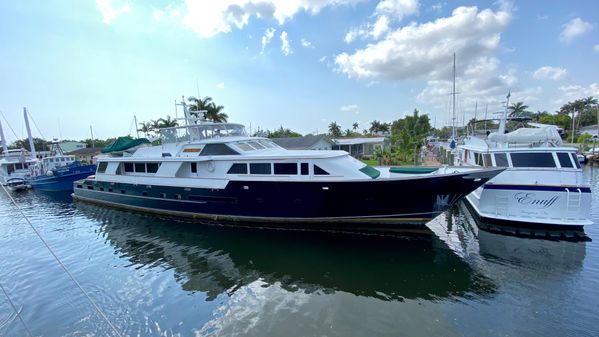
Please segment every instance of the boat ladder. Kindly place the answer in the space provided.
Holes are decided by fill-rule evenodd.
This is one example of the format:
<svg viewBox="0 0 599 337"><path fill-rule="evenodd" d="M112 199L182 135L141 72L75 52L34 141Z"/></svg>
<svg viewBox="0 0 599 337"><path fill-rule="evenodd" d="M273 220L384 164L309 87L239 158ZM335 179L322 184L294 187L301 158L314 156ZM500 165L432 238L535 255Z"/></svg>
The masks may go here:
<svg viewBox="0 0 599 337"><path fill-rule="evenodd" d="M495 211L496 215L503 215L507 216L508 214L508 198L506 195L502 194L496 194L495 199Z"/></svg>
<svg viewBox="0 0 599 337"><path fill-rule="evenodd" d="M582 192L580 188L573 189L575 190L570 192L570 188L566 188L567 195L566 206L566 217L572 219L578 218L578 213L580 210L582 196Z"/></svg>

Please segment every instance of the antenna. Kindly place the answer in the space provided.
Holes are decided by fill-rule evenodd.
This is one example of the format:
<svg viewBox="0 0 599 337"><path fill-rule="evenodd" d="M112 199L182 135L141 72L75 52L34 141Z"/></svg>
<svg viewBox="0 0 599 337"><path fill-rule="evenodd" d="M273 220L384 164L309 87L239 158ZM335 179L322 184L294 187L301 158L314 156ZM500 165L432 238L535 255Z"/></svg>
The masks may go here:
<svg viewBox="0 0 599 337"><path fill-rule="evenodd" d="M92 125L90 125L90 131L92 144L92 148L95 148L95 142L93 132Z"/></svg>
<svg viewBox="0 0 599 337"><path fill-rule="evenodd" d="M139 138L139 133L138 122L135 114L134 116L134 120L136 133L136 137Z"/></svg>

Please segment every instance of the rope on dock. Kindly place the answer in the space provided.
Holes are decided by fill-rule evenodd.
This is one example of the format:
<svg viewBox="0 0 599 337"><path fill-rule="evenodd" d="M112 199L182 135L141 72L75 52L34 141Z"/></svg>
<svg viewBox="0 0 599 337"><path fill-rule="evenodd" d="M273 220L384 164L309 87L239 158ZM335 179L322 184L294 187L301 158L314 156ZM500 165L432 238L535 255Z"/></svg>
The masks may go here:
<svg viewBox="0 0 599 337"><path fill-rule="evenodd" d="M8 197L10 198L11 202L23 217L32 229L48 250L57 262L62 268L68 276L84 295L87 299L91 305L97 312L107 323L118 337L122 337L121 333L120 333L107 317L104 313L88 294L74 277L45 240L40 233L27 217L19 206L10 194L4 185L0 184L0 185Z"/></svg>

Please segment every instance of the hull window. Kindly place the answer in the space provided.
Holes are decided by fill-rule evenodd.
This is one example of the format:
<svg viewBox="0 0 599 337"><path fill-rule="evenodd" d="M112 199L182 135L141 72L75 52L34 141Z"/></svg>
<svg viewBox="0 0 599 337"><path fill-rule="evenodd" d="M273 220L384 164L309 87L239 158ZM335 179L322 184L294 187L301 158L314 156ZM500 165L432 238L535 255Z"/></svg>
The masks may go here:
<svg viewBox="0 0 599 337"><path fill-rule="evenodd" d="M155 173L157 172L159 168L159 164L157 163L147 163L147 172L150 173Z"/></svg>
<svg viewBox="0 0 599 337"><path fill-rule="evenodd" d="M555 168L556 166L552 153L511 153L512 163L514 167L530 167L551 168Z"/></svg>
<svg viewBox="0 0 599 337"><path fill-rule="evenodd" d="M234 163L228 171L227 173L230 174L247 174L247 164L245 163Z"/></svg>
<svg viewBox="0 0 599 337"><path fill-rule="evenodd" d="M298 168L296 163L274 163L274 174L277 175L297 175L298 171Z"/></svg>
<svg viewBox="0 0 599 337"><path fill-rule="evenodd" d="M191 166L191 173L197 173L197 164L196 162L192 162L190 166Z"/></svg>
<svg viewBox="0 0 599 337"><path fill-rule="evenodd" d="M309 164L307 163L301 163L301 175L309 175Z"/></svg>
<svg viewBox="0 0 599 337"><path fill-rule="evenodd" d="M329 173L323 169L316 165L314 165L314 174L317 175L329 175Z"/></svg>
<svg viewBox="0 0 599 337"><path fill-rule="evenodd" d="M250 173L253 174L271 174L271 164L269 163L253 163L251 164L250 165Z"/></svg>

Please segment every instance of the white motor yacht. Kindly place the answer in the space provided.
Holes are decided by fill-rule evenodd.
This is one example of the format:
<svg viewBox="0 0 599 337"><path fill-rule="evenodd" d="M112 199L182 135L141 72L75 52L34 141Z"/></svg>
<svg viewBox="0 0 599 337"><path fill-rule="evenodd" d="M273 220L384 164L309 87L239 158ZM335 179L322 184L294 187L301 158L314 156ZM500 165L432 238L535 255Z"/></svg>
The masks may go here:
<svg viewBox="0 0 599 337"><path fill-rule="evenodd" d="M590 225L591 192L590 185L585 183L581 167L577 157L575 148L564 147L556 126L530 123L531 127L520 128L506 134L507 107L500 121L498 131L484 136L467 136L457 148L454 158L456 165L472 167L507 167L506 170L477 189L465 198L482 221L496 222L542 229L555 229L582 230L584 225Z"/></svg>

